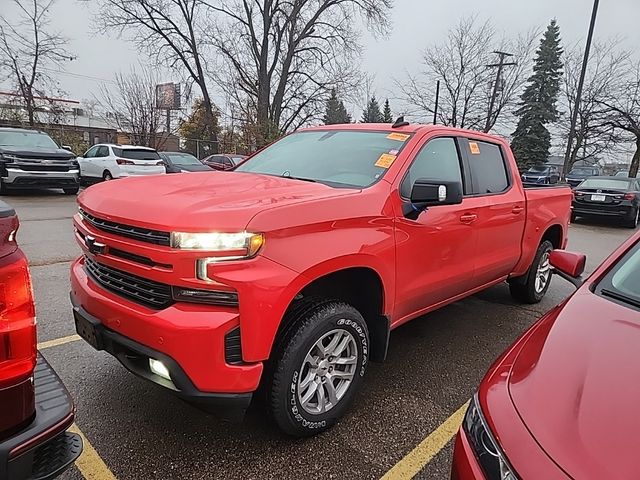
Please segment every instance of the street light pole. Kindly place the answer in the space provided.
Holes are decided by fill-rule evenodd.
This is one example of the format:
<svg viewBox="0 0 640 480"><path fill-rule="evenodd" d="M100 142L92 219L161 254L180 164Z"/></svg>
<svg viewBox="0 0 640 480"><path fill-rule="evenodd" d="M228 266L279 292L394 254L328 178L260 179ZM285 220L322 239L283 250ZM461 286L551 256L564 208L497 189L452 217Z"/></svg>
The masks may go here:
<svg viewBox="0 0 640 480"><path fill-rule="evenodd" d="M570 169L571 153L579 111L584 84L595 27L599 4L599 0L594 0L593 8L587 41L583 60L581 73L578 85L570 127L567 144L562 175L563 180L565 178Z"/></svg>

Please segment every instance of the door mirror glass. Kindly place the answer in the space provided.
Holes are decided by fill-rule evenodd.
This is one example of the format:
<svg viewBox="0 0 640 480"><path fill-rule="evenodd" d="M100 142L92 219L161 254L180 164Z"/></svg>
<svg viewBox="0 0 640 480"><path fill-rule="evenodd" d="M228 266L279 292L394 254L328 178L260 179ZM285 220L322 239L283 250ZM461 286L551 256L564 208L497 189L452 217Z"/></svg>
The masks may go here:
<svg viewBox="0 0 640 480"><path fill-rule="evenodd" d="M443 205L450 205L461 204L463 199L463 191L462 184L457 181L441 181L424 178L417 179L413 186L410 199L412 203L425 207Z"/></svg>

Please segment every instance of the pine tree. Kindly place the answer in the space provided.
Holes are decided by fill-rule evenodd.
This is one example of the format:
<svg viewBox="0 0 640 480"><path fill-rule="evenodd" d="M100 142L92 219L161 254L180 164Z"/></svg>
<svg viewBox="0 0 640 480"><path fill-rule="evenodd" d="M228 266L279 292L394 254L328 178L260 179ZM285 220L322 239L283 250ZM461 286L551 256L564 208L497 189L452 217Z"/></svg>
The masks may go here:
<svg viewBox="0 0 640 480"><path fill-rule="evenodd" d="M563 51L560 42L560 30L554 18L548 27L541 40L534 62L533 73L521 98L520 108L515 112L519 119L517 127L514 133L511 145L519 165L523 169L536 165L543 164L547 162L551 145L551 136L546 126L558 119L559 115L557 105L563 66L561 58Z"/></svg>
<svg viewBox="0 0 640 480"><path fill-rule="evenodd" d="M394 122L393 115L391 109L390 104L388 99L387 98L384 105L383 114L383 123L392 123Z"/></svg>
<svg viewBox="0 0 640 480"><path fill-rule="evenodd" d="M340 124L351 123L351 118L346 109L343 102L337 97L336 89L335 88L331 90L331 95L326 102L326 111L323 120L325 125Z"/></svg>
<svg viewBox="0 0 640 480"><path fill-rule="evenodd" d="M361 123L383 123L383 116L380 110L380 106L374 95L372 96L367 105L367 107L362 116Z"/></svg>
<svg viewBox="0 0 640 480"><path fill-rule="evenodd" d="M213 154L218 153L219 144L218 146L217 136L220 132L219 122L218 124L219 113L214 109L214 122L212 124L206 120L206 113L204 103L201 98L197 98L194 102L191 113L188 117L180 122L179 129L179 134L185 141L185 150L194 154L199 153L200 158Z"/></svg>

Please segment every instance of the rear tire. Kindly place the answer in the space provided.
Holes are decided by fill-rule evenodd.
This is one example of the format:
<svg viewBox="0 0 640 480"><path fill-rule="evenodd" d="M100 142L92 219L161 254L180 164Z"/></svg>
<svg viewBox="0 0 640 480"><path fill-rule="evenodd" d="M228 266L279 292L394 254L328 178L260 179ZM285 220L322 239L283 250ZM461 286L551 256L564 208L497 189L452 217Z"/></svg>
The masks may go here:
<svg viewBox="0 0 640 480"><path fill-rule="evenodd" d="M79 191L79 187L75 187L73 188L64 188L63 191L65 195L77 195Z"/></svg>
<svg viewBox="0 0 640 480"><path fill-rule="evenodd" d="M511 279L509 281L510 292L513 298L522 303L531 304L539 303L547 292L551 281L551 267L549 263L549 255L554 247L550 241L545 240L539 246L530 269L524 276Z"/></svg>
<svg viewBox="0 0 640 480"><path fill-rule="evenodd" d="M637 228L640 222L640 207L636 207L635 211L625 223L628 228L635 229Z"/></svg>
<svg viewBox="0 0 640 480"><path fill-rule="evenodd" d="M103 175L103 181L109 181L113 180L113 176L112 175L109 171L105 171Z"/></svg>
<svg viewBox="0 0 640 480"><path fill-rule="evenodd" d="M292 327L274 350L271 378L267 382L267 408L274 421L284 433L298 437L313 436L327 430L339 420L350 406L362 382L369 360L369 336L367 326L361 314L353 307L343 302L319 300L293 310L285 320L294 322Z"/></svg>

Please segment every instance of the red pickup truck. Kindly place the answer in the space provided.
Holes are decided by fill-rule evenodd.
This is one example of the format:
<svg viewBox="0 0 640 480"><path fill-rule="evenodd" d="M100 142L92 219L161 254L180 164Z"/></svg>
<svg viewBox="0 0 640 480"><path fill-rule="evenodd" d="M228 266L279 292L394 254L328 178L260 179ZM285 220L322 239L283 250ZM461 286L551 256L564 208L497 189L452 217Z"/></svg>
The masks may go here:
<svg viewBox="0 0 640 480"><path fill-rule="evenodd" d="M71 465L82 451L82 441L79 435L65 431L73 423L75 410L72 399L59 378L47 362L37 351L35 309L27 260L16 242L18 219L14 210L5 203L0 202L0 479L20 480L33 479L52 479Z"/></svg>
<svg viewBox="0 0 640 480"><path fill-rule="evenodd" d="M84 252L71 269L71 297L78 334L96 348L113 354L133 373L166 387L190 402L228 415L245 409L260 386L266 394L266 407L279 427L289 435L311 435L329 428L347 409L361 383L369 362L384 360L391 330L417 317L505 280L516 298L524 302L538 302L546 292L550 282L549 252L566 245L572 195L568 186L524 190L509 144L501 138L463 130L398 122L394 125L367 124L309 128L287 136L241 163L232 171L124 180L93 186L79 196L79 212L74 218L76 239Z"/></svg>

